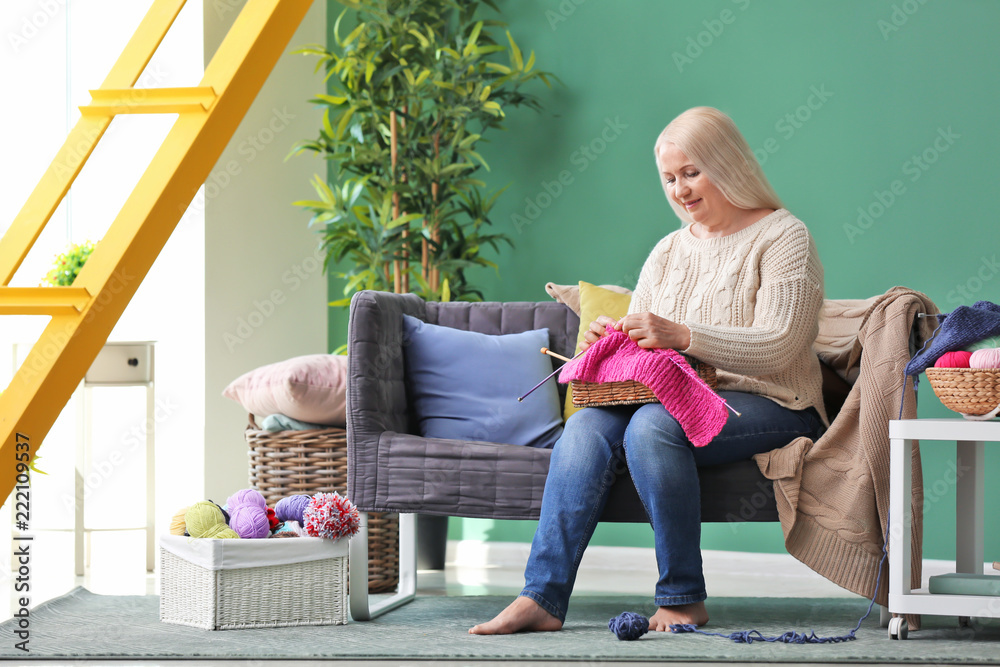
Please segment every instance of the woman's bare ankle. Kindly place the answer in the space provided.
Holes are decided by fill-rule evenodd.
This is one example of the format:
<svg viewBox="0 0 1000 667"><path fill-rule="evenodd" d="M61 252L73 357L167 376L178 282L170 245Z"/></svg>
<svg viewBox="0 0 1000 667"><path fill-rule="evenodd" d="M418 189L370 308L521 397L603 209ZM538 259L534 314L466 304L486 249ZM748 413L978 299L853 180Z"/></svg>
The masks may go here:
<svg viewBox="0 0 1000 667"><path fill-rule="evenodd" d="M660 606L655 614L650 618L649 631L669 631L669 626L677 624L690 624L699 626L707 624L709 619L704 602L698 602L683 605L665 606Z"/></svg>
<svg viewBox="0 0 1000 667"><path fill-rule="evenodd" d="M545 610L532 599L525 596L519 596L492 620L475 626L469 629L469 634L489 635L494 634L510 634L518 632L543 631L559 631L564 623Z"/></svg>

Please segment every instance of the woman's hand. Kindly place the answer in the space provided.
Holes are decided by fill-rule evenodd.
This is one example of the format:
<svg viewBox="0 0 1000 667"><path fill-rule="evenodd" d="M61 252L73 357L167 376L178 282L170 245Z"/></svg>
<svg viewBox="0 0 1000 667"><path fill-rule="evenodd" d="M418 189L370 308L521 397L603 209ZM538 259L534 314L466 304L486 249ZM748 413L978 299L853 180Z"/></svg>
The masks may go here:
<svg viewBox="0 0 1000 667"><path fill-rule="evenodd" d="M580 350L585 351L595 342L606 335L606 325L616 325L616 320L608 316L598 316L596 321L591 322L589 330L585 332L584 339L580 345Z"/></svg>
<svg viewBox="0 0 1000 667"><path fill-rule="evenodd" d="M626 315L615 324L615 329L625 332L641 348L653 348L683 350L688 348L691 343L691 332L685 325L674 322L651 313L646 312Z"/></svg>

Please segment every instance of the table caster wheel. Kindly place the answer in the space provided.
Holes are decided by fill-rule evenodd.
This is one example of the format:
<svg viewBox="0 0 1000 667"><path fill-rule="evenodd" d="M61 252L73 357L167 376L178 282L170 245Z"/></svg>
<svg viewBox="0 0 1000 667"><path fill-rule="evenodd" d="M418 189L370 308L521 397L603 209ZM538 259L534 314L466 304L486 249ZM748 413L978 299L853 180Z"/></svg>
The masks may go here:
<svg viewBox="0 0 1000 667"><path fill-rule="evenodd" d="M908 625L904 617L895 617L889 620L888 635L890 639L894 639L905 640L908 635Z"/></svg>

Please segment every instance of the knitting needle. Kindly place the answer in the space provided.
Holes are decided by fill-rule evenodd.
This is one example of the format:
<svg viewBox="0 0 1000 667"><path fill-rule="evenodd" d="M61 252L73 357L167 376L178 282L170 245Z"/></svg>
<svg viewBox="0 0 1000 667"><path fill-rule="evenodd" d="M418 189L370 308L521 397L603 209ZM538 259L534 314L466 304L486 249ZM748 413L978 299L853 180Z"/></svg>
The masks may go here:
<svg viewBox="0 0 1000 667"><path fill-rule="evenodd" d="M723 398L713 391L711 391L711 394L718 399L721 400L726 407L739 417L742 417L741 413L736 410ZM668 355L668 358L684 372L687 373L683 366L671 356Z"/></svg>
<svg viewBox="0 0 1000 667"><path fill-rule="evenodd" d="M551 378L563 368L560 367L547 376L522 396L517 398L518 402L522 402L524 398L525 398L538 388L544 384L547 380ZM586 351L581 351L574 356L570 361L582 355Z"/></svg>
<svg viewBox="0 0 1000 667"><path fill-rule="evenodd" d="M564 361L568 363L571 359L564 356L556 353L552 351L545 347L541 347L541 353L549 355Z"/></svg>

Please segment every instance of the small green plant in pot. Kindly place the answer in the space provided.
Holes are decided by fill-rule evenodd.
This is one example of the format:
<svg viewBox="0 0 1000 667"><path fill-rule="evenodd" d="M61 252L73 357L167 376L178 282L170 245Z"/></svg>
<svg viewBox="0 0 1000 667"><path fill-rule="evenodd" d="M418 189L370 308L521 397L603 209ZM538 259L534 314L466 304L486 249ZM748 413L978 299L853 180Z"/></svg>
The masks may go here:
<svg viewBox="0 0 1000 667"><path fill-rule="evenodd" d="M56 286L70 286L97 245L93 242L87 241L81 244L70 244L66 251L56 256L53 266L43 279L43 285Z"/></svg>
<svg viewBox="0 0 1000 667"><path fill-rule="evenodd" d="M523 106L540 110L540 102L522 88L536 79L548 85L552 74L536 69L534 52L525 57L504 24L494 17L500 12L491 0L340 0L347 8L335 24L333 51L317 45L301 51L318 57L317 70L326 70L329 90L312 101L326 108L317 139L299 142L293 153L312 151L331 161L330 180L317 176L313 184L319 199L295 203L313 211L311 223L321 235L329 269L331 264L342 265L346 297L330 305L347 306L354 292L365 289L418 293L424 299L482 301L482 292L468 281L466 270L476 267L498 267L482 255L487 248L497 249L511 239L491 228L490 212L502 190L489 192L476 172L490 168L478 151L478 144L501 131L507 109ZM493 9L494 15L480 18L480 5ZM340 31L345 18L357 22L354 28Z"/></svg>

